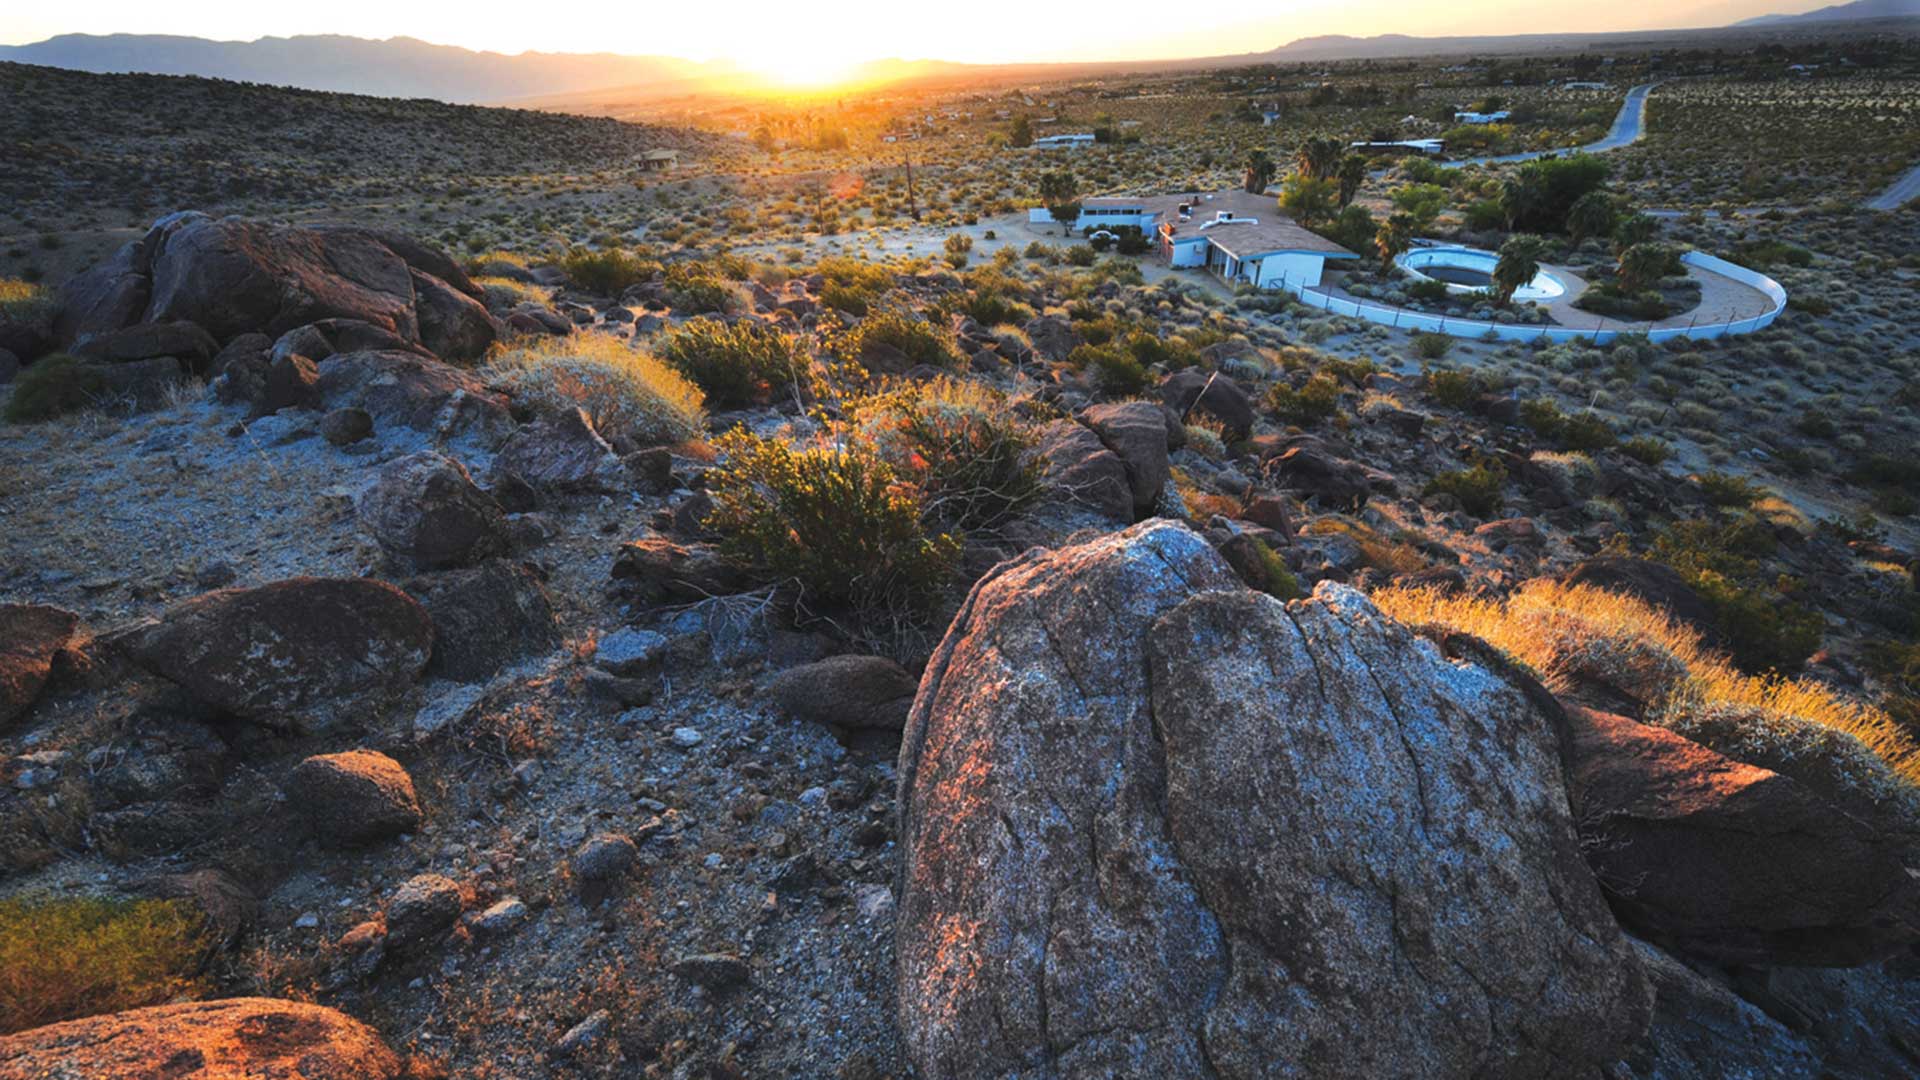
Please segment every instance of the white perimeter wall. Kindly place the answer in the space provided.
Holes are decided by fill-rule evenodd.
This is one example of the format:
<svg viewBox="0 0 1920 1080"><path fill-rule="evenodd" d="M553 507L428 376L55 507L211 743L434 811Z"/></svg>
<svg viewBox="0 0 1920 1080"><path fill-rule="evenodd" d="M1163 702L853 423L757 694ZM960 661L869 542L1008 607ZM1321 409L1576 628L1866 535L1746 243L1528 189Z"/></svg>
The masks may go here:
<svg viewBox="0 0 1920 1080"><path fill-rule="evenodd" d="M1761 315L1729 322L1644 330L1632 324L1598 329L1579 329L1546 325L1503 324L1460 318L1451 318L1335 297L1328 294L1302 292L1310 286L1289 277L1282 286L1308 306L1407 330L1437 332L1460 338L1481 339L1491 334L1496 340L1609 343L1624 334L1643 334L1654 343L1679 338L1707 339L1753 332L1771 324L1787 304L1786 290L1771 278L1698 251L1682 254L1681 261L1745 283L1771 298L1771 308Z"/></svg>

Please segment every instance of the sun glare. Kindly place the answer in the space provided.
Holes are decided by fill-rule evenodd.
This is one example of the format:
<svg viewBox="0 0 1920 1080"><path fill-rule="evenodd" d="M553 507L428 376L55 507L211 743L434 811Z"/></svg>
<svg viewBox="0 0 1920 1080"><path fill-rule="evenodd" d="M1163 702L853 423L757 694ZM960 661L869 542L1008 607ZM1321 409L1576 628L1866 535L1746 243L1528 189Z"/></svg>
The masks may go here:
<svg viewBox="0 0 1920 1080"><path fill-rule="evenodd" d="M771 81L787 86L799 88L820 87L847 81L851 76L856 65L849 59L807 51L797 51L789 55L768 58L750 66Z"/></svg>

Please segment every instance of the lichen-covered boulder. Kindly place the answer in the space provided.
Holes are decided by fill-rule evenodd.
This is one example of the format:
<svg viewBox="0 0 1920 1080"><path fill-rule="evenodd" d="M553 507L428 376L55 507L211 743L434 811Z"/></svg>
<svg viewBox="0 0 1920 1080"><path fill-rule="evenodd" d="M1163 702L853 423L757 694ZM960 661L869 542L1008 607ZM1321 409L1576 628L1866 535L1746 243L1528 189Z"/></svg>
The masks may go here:
<svg viewBox="0 0 1920 1080"><path fill-rule="evenodd" d="M425 449L383 465L373 485L359 499L356 506L359 525L387 552L424 570L465 566L507 548L506 519L496 500L475 486L465 468L453 458Z"/></svg>
<svg viewBox="0 0 1920 1080"><path fill-rule="evenodd" d="M183 687L209 706L239 716L312 729L325 727L344 705L383 698L412 685L428 662L433 644L433 623L419 604L393 585L368 579L294 578L258 587L219 590L181 602L154 619L123 631L113 642L138 664Z"/></svg>
<svg viewBox="0 0 1920 1080"><path fill-rule="evenodd" d="M1243 588L1203 539L1182 526L1157 520L1082 545L1005 562L976 586L924 673L901 749L897 958L899 1019L908 1055L922 1076L1525 1077L1577 1074L1618 1058L1645 1029L1651 1002L1645 976L1581 858L1562 779L1558 731L1525 690L1482 668L1450 661L1348 588L1324 585L1311 601L1286 605Z"/></svg>

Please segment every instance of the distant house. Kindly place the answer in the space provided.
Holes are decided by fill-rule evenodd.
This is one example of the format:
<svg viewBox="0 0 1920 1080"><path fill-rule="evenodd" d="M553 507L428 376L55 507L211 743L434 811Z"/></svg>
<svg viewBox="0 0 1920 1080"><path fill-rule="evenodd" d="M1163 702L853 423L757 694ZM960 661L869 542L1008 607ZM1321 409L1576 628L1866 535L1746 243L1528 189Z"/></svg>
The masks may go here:
<svg viewBox="0 0 1920 1080"><path fill-rule="evenodd" d="M1561 84L1561 89L1574 90L1587 90L1604 91L1610 89L1609 83L1595 81L1571 81Z"/></svg>
<svg viewBox="0 0 1920 1080"><path fill-rule="evenodd" d="M1064 149L1092 145L1097 140L1092 133L1066 133L1039 137L1034 139L1031 145L1035 149Z"/></svg>
<svg viewBox="0 0 1920 1080"><path fill-rule="evenodd" d="M679 151L667 149L655 149L646 151L640 155L639 164L643 171L670 171L678 167Z"/></svg>
<svg viewBox="0 0 1920 1080"><path fill-rule="evenodd" d="M1473 125L1482 125L1502 122L1509 118L1511 114L1510 110L1500 110L1493 112L1458 111L1454 113L1454 120L1458 123Z"/></svg>
<svg viewBox="0 0 1920 1080"><path fill-rule="evenodd" d="M1327 259L1359 259L1357 254L1300 226L1279 212L1272 196L1228 190L1210 195L1167 195L1132 197L1097 197L1083 200L1077 225L1089 230L1131 225L1156 238L1161 257L1174 268L1205 268L1230 283L1246 283L1261 288L1320 285ZM1047 223L1054 220L1044 208L1034 208L1029 215L1030 223Z"/></svg>

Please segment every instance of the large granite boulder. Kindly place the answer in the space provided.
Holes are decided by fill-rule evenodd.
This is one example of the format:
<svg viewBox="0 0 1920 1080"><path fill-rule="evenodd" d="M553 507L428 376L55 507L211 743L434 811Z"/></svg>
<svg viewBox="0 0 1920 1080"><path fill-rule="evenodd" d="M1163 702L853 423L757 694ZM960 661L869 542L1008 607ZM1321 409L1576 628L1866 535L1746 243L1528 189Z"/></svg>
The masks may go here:
<svg viewBox="0 0 1920 1080"><path fill-rule="evenodd" d="M1651 1004L1646 978L1582 860L1563 785L1558 731L1527 691L1486 669L1450 661L1346 587L1323 584L1312 600L1288 605L1245 589L1200 536L1159 520L1060 551L1037 551L1002 565L977 584L924 673L901 749L897 957L899 1020L908 1056L922 1076L1527 1077L1581 1074L1618 1058L1644 1031Z"/></svg>
<svg viewBox="0 0 1920 1080"><path fill-rule="evenodd" d="M406 1072L403 1062L371 1028L334 1009L291 1001L260 998L233 999L166 1005L83 1018L0 1037L0 1080L46 1080L69 1077L90 1080L159 1080L163 1078L232 1078L238 1080L399 1080Z"/></svg>
<svg viewBox="0 0 1920 1080"><path fill-rule="evenodd" d="M1173 440L1166 411L1159 405L1144 400L1091 406L1081 414L1081 419L1126 466L1135 518L1149 516L1154 512L1171 474L1170 451Z"/></svg>
<svg viewBox="0 0 1920 1080"><path fill-rule="evenodd" d="M1720 962L1823 966L1858 964L1884 957L1920 941L1920 856L1911 833L1856 813L1791 776L1734 760L1670 731L1600 712L1571 708L1570 791L1590 862L1620 917L1648 937L1673 949Z"/></svg>
<svg viewBox="0 0 1920 1080"><path fill-rule="evenodd" d="M258 587L219 590L181 602L159 616L120 633L114 643L141 666L180 685L209 706L239 716L308 728L324 728L347 705L385 698L414 683L427 663L433 646L433 625L423 607L395 586L369 579L294 578Z"/></svg>
<svg viewBox="0 0 1920 1080"><path fill-rule="evenodd" d="M389 349L336 352L317 364L319 406L329 409L352 407L366 411L381 431L402 427L441 442L465 439L487 448L499 447L516 428L505 397L489 389L475 374L427 356Z"/></svg>
<svg viewBox="0 0 1920 1080"><path fill-rule="evenodd" d="M1239 384L1225 374L1189 368L1169 375L1159 386L1158 393L1162 402L1183 416L1211 418L1222 426L1226 438L1230 441L1244 440L1250 436L1256 413L1251 398Z"/></svg>
<svg viewBox="0 0 1920 1080"><path fill-rule="evenodd" d="M1131 477L1124 461L1106 446L1092 430L1072 420L1056 420L1040 428L1032 454L1041 471L1043 483L1055 498L1063 502L1082 506L1112 521L1131 522L1134 518L1134 497Z"/></svg>

